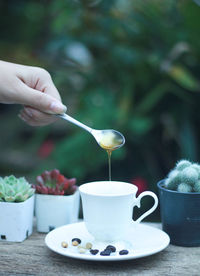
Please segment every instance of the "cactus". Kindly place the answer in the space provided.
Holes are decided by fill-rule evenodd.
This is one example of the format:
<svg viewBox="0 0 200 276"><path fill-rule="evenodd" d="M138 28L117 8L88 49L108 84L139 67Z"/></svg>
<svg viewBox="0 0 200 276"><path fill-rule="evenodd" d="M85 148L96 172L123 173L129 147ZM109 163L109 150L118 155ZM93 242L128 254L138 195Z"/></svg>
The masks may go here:
<svg viewBox="0 0 200 276"><path fill-rule="evenodd" d="M174 169L175 170L173 170L168 174L168 178L166 180L165 184L168 189L172 190L176 190L180 181L179 178L180 178L179 175L179 171Z"/></svg>
<svg viewBox="0 0 200 276"><path fill-rule="evenodd" d="M165 188L172 190L173 190L184 193L193 192L200 192L200 165L197 163L193 163L189 161L185 160L178 161L175 167L168 175L166 179L164 184Z"/></svg>
<svg viewBox="0 0 200 276"><path fill-rule="evenodd" d="M183 183L187 183L189 185L194 186L194 185L198 179L198 175L199 175L197 171L193 168L191 167L193 166L191 166L186 168L180 173L180 177Z"/></svg>
<svg viewBox="0 0 200 276"><path fill-rule="evenodd" d="M176 165L176 169L179 171L181 171L186 168L190 166L191 164L191 162L186 160L183 160L179 161Z"/></svg>
<svg viewBox="0 0 200 276"><path fill-rule="evenodd" d="M69 179L60 174L59 170L55 169L51 171L46 171L40 175L36 177L36 184L32 187L36 189L36 193L42 194L59 195L72 195L77 189L76 182L76 178L73 178Z"/></svg>
<svg viewBox="0 0 200 276"><path fill-rule="evenodd" d="M7 176L3 178L1 176L0 179L0 201L9 202L22 202L26 200L33 195L35 191L31 186L26 180L24 177L17 178L13 175L9 176Z"/></svg>
<svg viewBox="0 0 200 276"><path fill-rule="evenodd" d="M192 187L188 184L184 183L180 183L177 188L177 190L178 192L187 193L192 191Z"/></svg>
<svg viewBox="0 0 200 276"><path fill-rule="evenodd" d="M198 180L195 184L193 188L195 192L200 192L200 180Z"/></svg>

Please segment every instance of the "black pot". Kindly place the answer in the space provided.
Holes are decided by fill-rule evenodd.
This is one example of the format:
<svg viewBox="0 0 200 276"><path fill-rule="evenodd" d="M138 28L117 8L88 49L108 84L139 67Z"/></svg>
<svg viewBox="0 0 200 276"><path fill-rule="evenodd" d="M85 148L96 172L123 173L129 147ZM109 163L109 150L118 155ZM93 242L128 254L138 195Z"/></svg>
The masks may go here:
<svg viewBox="0 0 200 276"><path fill-rule="evenodd" d="M192 247L193 246L200 246L200 193L183 193L166 189L163 184L164 184L164 179L157 184L159 191L160 206L161 214L161 218L163 230L170 236L170 243L175 245Z"/></svg>

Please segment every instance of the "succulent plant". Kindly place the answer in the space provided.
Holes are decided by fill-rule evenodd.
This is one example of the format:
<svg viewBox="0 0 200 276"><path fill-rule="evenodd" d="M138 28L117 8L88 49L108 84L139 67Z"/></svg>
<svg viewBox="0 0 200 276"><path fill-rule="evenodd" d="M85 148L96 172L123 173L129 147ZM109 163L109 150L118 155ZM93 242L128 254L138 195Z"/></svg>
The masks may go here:
<svg viewBox="0 0 200 276"><path fill-rule="evenodd" d="M187 160L182 160L178 162L177 163L175 167L168 175L165 181L164 187L168 189L186 193L189 192L200 192L200 165L197 163L193 163Z"/></svg>
<svg viewBox="0 0 200 276"><path fill-rule="evenodd" d="M36 184L32 187L36 189L36 193L41 194L60 195L72 195L77 189L76 182L76 178L67 179L64 175L60 174L59 170L55 169L51 171L46 171L44 172L40 175L36 177Z"/></svg>
<svg viewBox="0 0 200 276"><path fill-rule="evenodd" d="M0 201L11 202L22 202L26 200L33 195L35 191L27 181L24 177L17 178L13 175L9 176L7 176L3 178L1 176L0 179Z"/></svg>

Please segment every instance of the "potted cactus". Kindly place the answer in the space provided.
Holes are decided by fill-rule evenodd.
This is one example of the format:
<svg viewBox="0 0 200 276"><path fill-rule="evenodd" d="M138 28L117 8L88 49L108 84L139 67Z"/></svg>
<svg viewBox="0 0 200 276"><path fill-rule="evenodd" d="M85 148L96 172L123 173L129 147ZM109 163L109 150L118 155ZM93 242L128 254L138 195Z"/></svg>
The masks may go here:
<svg viewBox="0 0 200 276"><path fill-rule="evenodd" d="M24 177L17 178L12 175L4 178L0 177L0 240L3 240L15 242L21 242L25 239L32 234L33 219L34 201L34 194L35 190L31 186Z"/></svg>
<svg viewBox="0 0 200 276"><path fill-rule="evenodd" d="M159 194L160 202L161 218L162 222L163 230L169 234L172 244L183 246L200 246L200 165L196 163L193 163L187 160L180 160L176 165L174 169L168 174L167 178L159 182L158 183Z"/></svg>
<svg viewBox="0 0 200 276"><path fill-rule="evenodd" d="M48 232L57 227L67 224L76 222L78 219L79 210L80 198L79 192L76 185L76 178L67 179L64 175L60 174L59 170L55 169L53 170L44 172L36 178L36 183L32 186L36 189L36 193L35 212L38 232Z"/></svg>

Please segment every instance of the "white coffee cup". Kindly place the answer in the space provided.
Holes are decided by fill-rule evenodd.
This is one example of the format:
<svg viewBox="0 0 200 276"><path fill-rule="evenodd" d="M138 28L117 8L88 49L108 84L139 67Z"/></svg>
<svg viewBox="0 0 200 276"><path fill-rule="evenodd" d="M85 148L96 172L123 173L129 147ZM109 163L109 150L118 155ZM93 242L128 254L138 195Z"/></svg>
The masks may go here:
<svg viewBox="0 0 200 276"><path fill-rule="evenodd" d="M153 212L156 208L158 204L158 198L154 193L150 191L146 191L142 193L136 198L136 194L138 189L135 185L123 182L111 181L100 181L96 182L92 182L84 184L79 187L80 192L82 201L84 221L87 229L90 234L92 234L95 239L102 241L114 241L125 240L127 231L137 223L141 222L144 218ZM140 205L141 199L145 196L150 196L154 198L154 205L147 211L142 215L134 222L132 218L133 214L133 207L136 206L140 209Z"/></svg>

